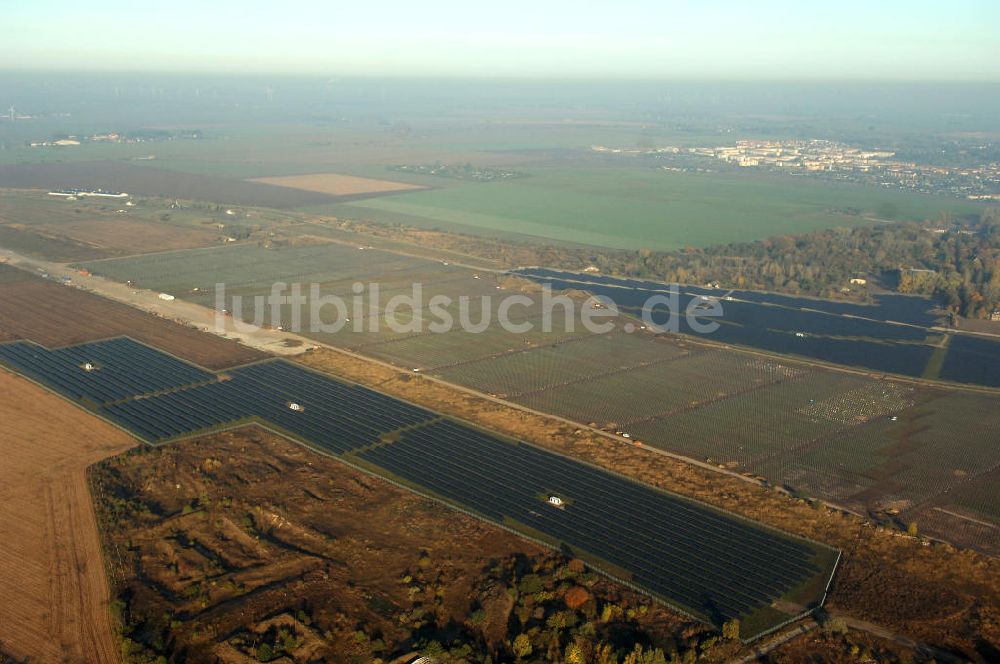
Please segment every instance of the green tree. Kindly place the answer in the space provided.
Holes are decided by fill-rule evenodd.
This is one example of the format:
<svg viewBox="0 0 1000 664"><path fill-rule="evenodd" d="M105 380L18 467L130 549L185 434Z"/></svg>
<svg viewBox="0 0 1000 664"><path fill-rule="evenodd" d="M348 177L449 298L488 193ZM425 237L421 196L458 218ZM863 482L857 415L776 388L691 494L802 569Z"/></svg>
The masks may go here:
<svg viewBox="0 0 1000 664"><path fill-rule="evenodd" d="M842 618L838 617L834 617L824 623L823 627L826 632L833 634L846 634L848 631L848 627L846 621Z"/></svg>
<svg viewBox="0 0 1000 664"><path fill-rule="evenodd" d="M647 651L641 645L637 644L632 652L626 655L622 664L667 664L666 656L661 649L652 649Z"/></svg>
<svg viewBox="0 0 1000 664"><path fill-rule="evenodd" d="M268 644L264 643L256 648L256 657L259 662L269 662L274 659L274 654L272 648Z"/></svg>
<svg viewBox="0 0 1000 664"><path fill-rule="evenodd" d="M519 634L514 640L512 644L512 650L515 656L519 658L523 658L527 657L532 653L533 649L530 639L526 634Z"/></svg>
<svg viewBox="0 0 1000 664"><path fill-rule="evenodd" d="M567 664L587 664L587 658L585 653L581 647L575 643L571 643L566 648L563 661Z"/></svg>
<svg viewBox="0 0 1000 664"><path fill-rule="evenodd" d="M618 658L613 646L610 644L600 644L595 647L593 659L594 664L618 664Z"/></svg>

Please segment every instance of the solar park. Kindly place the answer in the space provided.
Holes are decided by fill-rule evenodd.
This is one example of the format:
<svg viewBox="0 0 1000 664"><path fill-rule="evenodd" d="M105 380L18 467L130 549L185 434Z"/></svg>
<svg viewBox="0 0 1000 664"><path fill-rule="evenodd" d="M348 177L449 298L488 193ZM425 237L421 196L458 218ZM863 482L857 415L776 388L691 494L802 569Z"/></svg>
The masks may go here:
<svg viewBox="0 0 1000 664"><path fill-rule="evenodd" d="M348 383L284 360L271 359L215 374L126 337L54 349L23 341L0 344L0 363L155 445L255 422L357 467L583 559L593 567L685 613L718 626L739 618L743 639L750 640L821 604L840 554L824 545L787 535L714 508L516 440L509 439L358 385Z"/></svg>

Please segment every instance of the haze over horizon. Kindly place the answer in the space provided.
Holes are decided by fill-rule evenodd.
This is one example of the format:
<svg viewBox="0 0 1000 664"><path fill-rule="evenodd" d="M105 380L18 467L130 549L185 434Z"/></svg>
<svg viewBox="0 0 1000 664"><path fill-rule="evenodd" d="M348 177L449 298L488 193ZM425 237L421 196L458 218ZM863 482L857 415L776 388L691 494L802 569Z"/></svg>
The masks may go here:
<svg viewBox="0 0 1000 664"><path fill-rule="evenodd" d="M614 9L588 7L562 0L547 3L544 11L524 0L513 0L501 6L476 7L450 0L419 4L397 2L336 6L310 1L280 5L226 0L209 6L189 0L145 8L141 20L131 18L135 10L120 0L100 0L84 4L46 0L7 7L0 35L0 68L11 70L81 70L297 73L364 76L523 77L698 79L808 79L1000 81L1000 43L991 30L1000 20L1000 6L981 0L965 0L949 4L889 2L876 7L855 1L822 7L776 0L751 7L729 1L699 8L682 3L634 0Z"/></svg>

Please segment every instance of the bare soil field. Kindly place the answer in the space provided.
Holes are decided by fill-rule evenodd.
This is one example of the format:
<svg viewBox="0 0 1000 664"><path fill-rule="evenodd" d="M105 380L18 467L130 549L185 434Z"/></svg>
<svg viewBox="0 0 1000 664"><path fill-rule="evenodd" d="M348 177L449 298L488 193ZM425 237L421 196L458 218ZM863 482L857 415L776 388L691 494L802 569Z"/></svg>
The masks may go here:
<svg viewBox="0 0 1000 664"><path fill-rule="evenodd" d="M27 339L51 348L122 335L127 335L207 368L220 369L261 359L267 355L249 347L179 324L81 290L48 281L12 267L0 264L0 337Z"/></svg>
<svg viewBox="0 0 1000 664"><path fill-rule="evenodd" d="M16 164L0 166L0 180L6 188L34 189L87 188L120 191L136 195L206 201L227 205L257 206L284 209L320 205L338 200L326 194L256 182L170 171L132 163L112 161L75 162L58 162L43 164Z"/></svg>
<svg viewBox="0 0 1000 664"><path fill-rule="evenodd" d="M11 655L34 662L118 662L118 645L113 636L109 610L109 590L101 557L101 547L85 473L88 465L135 445L131 437L22 378L0 370L0 452L4 460L0 467L0 592L0 640Z"/></svg>
<svg viewBox="0 0 1000 664"><path fill-rule="evenodd" d="M150 252L194 248L221 244L224 239L218 233L196 228L185 228L141 220L110 218L88 219L58 224L34 224L26 226L18 224L0 225L0 244L26 254L58 262L73 262Z"/></svg>
<svg viewBox="0 0 1000 664"><path fill-rule="evenodd" d="M940 649L974 661L990 661L1000 655L1000 560L969 550L957 550L947 544L922 541L878 526L854 516L788 496L781 492L726 476L632 444L619 443L556 419L518 409L408 373L322 348L298 357L305 364L371 386L388 393L629 476L635 479L707 502L721 508L842 549L843 555L827 601L829 609L874 623Z"/></svg>
<svg viewBox="0 0 1000 664"><path fill-rule="evenodd" d="M249 181L338 196L355 196L369 194L375 195L393 192L424 189L425 187L412 184L332 173L318 173L306 175L253 178Z"/></svg>
<svg viewBox="0 0 1000 664"><path fill-rule="evenodd" d="M588 571L580 563L252 426L160 448L136 450L103 462L91 470L98 510L113 568L126 649L148 656L165 655L173 661L200 662L290 661L387 662L411 652L434 653L445 661L480 662L487 654L499 661L513 661L512 640L522 633L541 661L559 661L575 641L573 628L587 624L589 647L601 642L628 653L636 647L695 653L710 631ZM736 641L719 642L708 661L724 661L743 647Z"/></svg>
<svg viewBox="0 0 1000 664"><path fill-rule="evenodd" d="M165 251L209 246L222 243L225 238L217 232L196 228L187 228L144 220L135 220L119 217L100 219L86 219L69 223L35 226L36 232L53 237L65 237L77 242L91 244L105 251L110 255L123 255L156 251Z"/></svg>
<svg viewBox="0 0 1000 664"><path fill-rule="evenodd" d="M72 262L105 258L136 253L200 247L223 243L225 237L219 229L172 223L168 223L161 217L172 215L152 210L147 206L138 207L125 205L125 201L113 199L86 199L82 201L70 201L47 196L44 192L9 189L1 189L0 194L0 246L29 255L58 262Z"/></svg>
<svg viewBox="0 0 1000 664"><path fill-rule="evenodd" d="M0 224L0 246L31 256L62 262L72 262L86 260L93 260L112 257L113 253L93 245L63 236L37 233L34 229L21 228L15 225L8 225Z"/></svg>

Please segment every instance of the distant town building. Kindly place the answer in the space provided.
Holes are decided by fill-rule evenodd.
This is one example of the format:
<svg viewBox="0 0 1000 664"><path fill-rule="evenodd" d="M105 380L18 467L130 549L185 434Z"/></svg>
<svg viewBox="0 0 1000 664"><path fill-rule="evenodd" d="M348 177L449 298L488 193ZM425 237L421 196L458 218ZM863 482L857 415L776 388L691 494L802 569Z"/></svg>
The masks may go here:
<svg viewBox="0 0 1000 664"><path fill-rule="evenodd" d="M76 200L77 198L88 197L111 198L119 199L128 198L128 194L123 192L105 191L101 189L92 190L76 189L64 189L47 192L49 196L62 197L68 200Z"/></svg>
<svg viewBox="0 0 1000 664"><path fill-rule="evenodd" d="M965 167L946 167L898 160L894 151L881 149L865 149L829 140L812 139L808 140L740 140L734 145L659 148L653 147L622 148L594 145L591 150L598 153L664 159L689 157L715 159L737 167L767 169L790 173L815 174L830 179L876 185L933 194L945 193L976 201L990 202L1000 200L1000 162L992 161ZM659 165L662 170L713 172L692 162L668 161Z"/></svg>

